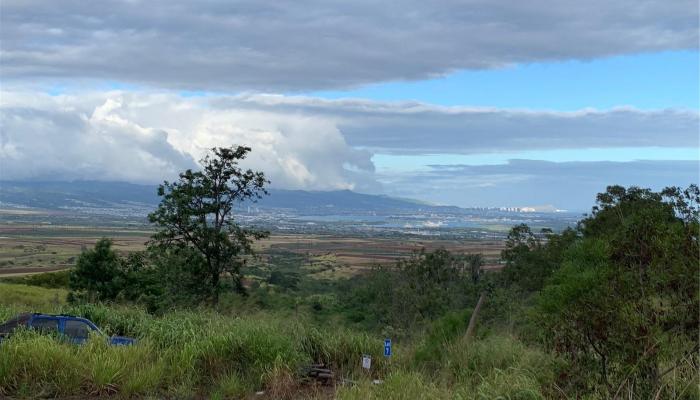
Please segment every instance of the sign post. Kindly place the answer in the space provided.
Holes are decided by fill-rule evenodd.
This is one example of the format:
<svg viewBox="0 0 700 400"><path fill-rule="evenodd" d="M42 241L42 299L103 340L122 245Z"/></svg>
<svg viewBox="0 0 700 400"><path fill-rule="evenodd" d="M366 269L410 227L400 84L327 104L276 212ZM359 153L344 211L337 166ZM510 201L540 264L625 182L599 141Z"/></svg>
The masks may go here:
<svg viewBox="0 0 700 400"><path fill-rule="evenodd" d="M386 357L390 357L392 354L392 346L391 339L386 338L384 342L384 356Z"/></svg>
<svg viewBox="0 0 700 400"><path fill-rule="evenodd" d="M363 355L362 360L362 368L369 371L371 367L371 357L368 355Z"/></svg>

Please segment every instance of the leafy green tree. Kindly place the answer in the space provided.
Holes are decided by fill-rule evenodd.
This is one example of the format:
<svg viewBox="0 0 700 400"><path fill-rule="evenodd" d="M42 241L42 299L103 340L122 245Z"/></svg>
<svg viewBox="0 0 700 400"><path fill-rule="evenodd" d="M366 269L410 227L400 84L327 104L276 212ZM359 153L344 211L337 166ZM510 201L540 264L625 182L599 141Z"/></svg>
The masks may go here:
<svg viewBox="0 0 700 400"><path fill-rule="evenodd" d="M535 234L527 224L521 224L511 228L506 241L506 247L502 252L501 257L506 263L501 279L509 286L517 287L518 290L530 293L540 290L551 275L561 265L563 252L578 236L577 232L572 229L566 229L560 234L554 234L549 230L545 229Z"/></svg>
<svg viewBox="0 0 700 400"><path fill-rule="evenodd" d="M162 273L154 262L155 257L149 251L143 251L139 252L133 252L120 259L120 273L115 279L115 283L120 289L116 299L118 301L126 301L138 303L145 305L148 311L152 313L158 312L172 304L171 299L166 296L165 288L166 286L165 282L169 275Z"/></svg>
<svg viewBox="0 0 700 400"><path fill-rule="evenodd" d="M545 286L540 297L537 320L543 326L547 343L555 350L568 356L581 371L596 371L600 381L610 397L617 397L623 389L643 398L650 398L665 393L662 378L688 359L696 363L699 320L698 275L700 271L700 250L698 246L698 187L692 184L688 189L668 188L661 192L631 187L611 186L597 197L597 205L590 216L581 221L578 228L582 236L564 251L564 261Z"/></svg>
<svg viewBox="0 0 700 400"><path fill-rule="evenodd" d="M178 276L183 277L182 272L187 272L186 276L195 279L194 284L186 287L193 294L217 304L221 285L221 276L229 276L236 291L245 292L241 282L241 268L245 263L244 255L252 254L251 246L254 240L266 236L265 232L242 228L235 220L233 213L236 205L245 201L254 201L267 193L264 187L268 182L262 172L241 169L238 164L251 151L249 147L238 146L230 148L214 148L200 162L203 168L200 172L188 170L180 174L178 180L171 183L166 181L157 190L162 199L157 209L149 215L149 220L160 229L152 236L151 249L156 249L160 257L186 254L187 264L177 264Z"/></svg>
<svg viewBox="0 0 700 400"><path fill-rule="evenodd" d="M80 292L84 292L89 299L98 300L114 300L122 288L120 280L122 274L121 267L121 261L118 255L112 248L112 240L103 238L97 241L93 249L88 249L82 252L78 258L75 268L72 269L69 278L69 285L72 290Z"/></svg>
<svg viewBox="0 0 700 400"><path fill-rule="evenodd" d="M469 266L480 265L481 257L456 256L444 249L439 249L432 252L421 251L393 266L383 265L375 266L368 276L361 278L361 283L346 294L343 302L347 307L355 309L351 312L351 319L358 321L366 320L374 322L380 326L389 327L399 333L407 333L423 323L439 317L452 310L458 310L468 307L473 307L479 294L479 288L473 282L473 275Z"/></svg>

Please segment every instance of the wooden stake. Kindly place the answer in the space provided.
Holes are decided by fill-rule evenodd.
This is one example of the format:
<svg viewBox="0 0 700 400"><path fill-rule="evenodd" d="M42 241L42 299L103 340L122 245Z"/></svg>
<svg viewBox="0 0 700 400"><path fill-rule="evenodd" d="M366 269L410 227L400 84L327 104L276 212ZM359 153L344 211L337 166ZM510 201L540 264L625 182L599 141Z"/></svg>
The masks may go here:
<svg viewBox="0 0 700 400"><path fill-rule="evenodd" d="M473 335L476 325L476 320L484 301L486 297L486 292L482 292L477 303L477 304L472 313L467 330L463 338L465 342L469 340Z"/></svg>

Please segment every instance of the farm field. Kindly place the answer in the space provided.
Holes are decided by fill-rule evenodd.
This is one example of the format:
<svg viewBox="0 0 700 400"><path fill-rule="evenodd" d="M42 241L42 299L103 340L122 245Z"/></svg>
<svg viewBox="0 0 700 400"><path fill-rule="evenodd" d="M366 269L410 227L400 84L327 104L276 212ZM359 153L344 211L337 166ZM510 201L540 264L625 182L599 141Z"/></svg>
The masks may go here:
<svg viewBox="0 0 700 400"><path fill-rule="evenodd" d="M0 274L23 274L28 273L54 271L67 268L73 265L77 256L85 249L93 246L96 241L103 237L109 237L114 239L114 245L117 250L124 253L142 249L149 235L149 231L128 229L100 228L80 226L29 225L4 224L0 226Z"/></svg>
<svg viewBox="0 0 700 400"><path fill-rule="evenodd" d="M486 260L485 269L496 268L504 242L497 240L454 240L403 238L383 238L345 237L321 235L273 234L255 244L260 257L255 263L267 263L273 253L292 253L303 257L308 271L318 270L320 278L332 278L338 276L351 276L376 264L392 263L424 248L428 252L442 247L455 254L482 253ZM74 265L77 256L85 249L90 248L102 237L112 238L115 251L122 254L144 249L151 232L143 227L134 228L130 227L32 224L1 224L0 229L0 276L14 276L63 270ZM334 269L333 273L326 272L330 268Z"/></svg>

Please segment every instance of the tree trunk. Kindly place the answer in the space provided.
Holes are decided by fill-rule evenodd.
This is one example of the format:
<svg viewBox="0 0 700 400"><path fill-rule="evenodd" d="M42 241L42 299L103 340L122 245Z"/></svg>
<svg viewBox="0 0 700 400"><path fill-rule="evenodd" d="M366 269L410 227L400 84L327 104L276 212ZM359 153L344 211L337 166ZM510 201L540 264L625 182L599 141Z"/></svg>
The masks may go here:
<svg viewBox="0 0 700 400"><path fill-rule="evenodd" d="M220 277L218 273L214 273L213 275L212 273L212 289L211 287L212 293L211 292L212 297L212 305L214 306L218 305L219 297L219 285Z"/></svg>
<svg viewBox="0 0 700 400"><path fill-rule="evenodd" d="M476 327L476 323L477 317L484 302L486 297L486 292L482 292L477 303L477 304L472 313L467 330L463 338L465 342L469 340L473 335L474 331Z"/></svg>

